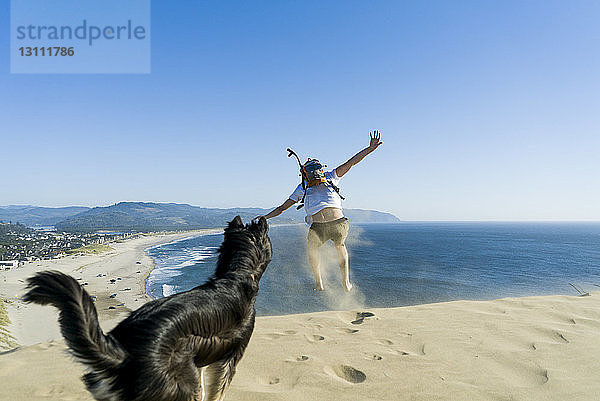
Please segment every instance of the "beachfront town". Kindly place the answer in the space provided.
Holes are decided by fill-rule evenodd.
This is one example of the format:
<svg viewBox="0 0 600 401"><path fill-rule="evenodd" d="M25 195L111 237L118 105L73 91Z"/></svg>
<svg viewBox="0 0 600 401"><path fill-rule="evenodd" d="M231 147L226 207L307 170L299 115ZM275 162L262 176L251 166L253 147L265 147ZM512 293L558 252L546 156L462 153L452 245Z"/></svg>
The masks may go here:
<svg viewBox="0 0 600 401"><path fill-rule="evenodd" d="M110 232L59 232L51 227L33 229L20 224L12 224L0 221L0 269L16 267L25 262L30 261L46 260L58 258L71 254L77 253L80 248L96 245L102 245L114 241L118 241L138 234Z"/></svg>

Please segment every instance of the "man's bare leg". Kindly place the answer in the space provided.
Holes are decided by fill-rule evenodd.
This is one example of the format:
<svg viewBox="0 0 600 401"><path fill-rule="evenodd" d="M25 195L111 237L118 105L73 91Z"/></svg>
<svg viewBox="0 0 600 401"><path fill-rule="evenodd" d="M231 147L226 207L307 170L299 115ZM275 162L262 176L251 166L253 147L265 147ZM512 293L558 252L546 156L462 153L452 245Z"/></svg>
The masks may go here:
<svg viewBox="0 0 600 401"><path fill-rule="evenodd" d="M314 289L316 290L323 291L324 289L322 282L320 267L320 261L319 248L309 246L308 252L309 260L315 279L315 285Z"/></svg>
<svg viewBox="0 0 600 401"><path fill-rule="evenodd" d="M349 292L353 286L350 282L349 277L349 268L348 253L345 244L335 246L337 253L338 259L338 263L342 276L342 284L346 292Z"/></svg>

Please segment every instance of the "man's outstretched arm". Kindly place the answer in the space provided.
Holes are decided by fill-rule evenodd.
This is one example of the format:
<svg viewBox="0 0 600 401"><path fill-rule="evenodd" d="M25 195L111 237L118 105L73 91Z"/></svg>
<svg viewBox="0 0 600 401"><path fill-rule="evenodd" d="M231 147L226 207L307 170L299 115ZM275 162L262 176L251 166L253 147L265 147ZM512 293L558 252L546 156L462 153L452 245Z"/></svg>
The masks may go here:
<svg viewBox="0 0 600 401"><path fill-rule="evenodd" d="M336 168L336 173L338 177L341 177L349 171L351 167L358 163L365 157L379 147L382 143L380 140L381 136L379 131L375 130L374 132L370 133L370 142L369 146L359 152L351 158L346 162Z"/></svg>
<svg viewBox="0 0 600 401"><path fill-rule="evenodd" d="M285 202L276 208L274 209L266 215L264 217L267 219L278 216L294 204L297 203L291 199L288 198Z"/></svg>

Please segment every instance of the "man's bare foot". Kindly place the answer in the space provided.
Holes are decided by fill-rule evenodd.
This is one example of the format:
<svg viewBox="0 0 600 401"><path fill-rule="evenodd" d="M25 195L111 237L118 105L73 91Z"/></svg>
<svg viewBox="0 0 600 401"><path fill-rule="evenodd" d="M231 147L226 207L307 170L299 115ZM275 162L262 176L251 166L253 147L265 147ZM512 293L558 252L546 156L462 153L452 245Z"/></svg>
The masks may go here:
<svg viewBox="0 0 600 401"><path fill-rule="evenodd" d="M323 291L324 289L323 285L321 284L315 284L314 288L312 289L315 291Z"/></svg>
<svg viewBox="0 0 600 401"><path fill-rule="evenodd" d="M353 285L349 282L344 282L343 285L344 289L346 292L350 292L353 287Z"/></svg>

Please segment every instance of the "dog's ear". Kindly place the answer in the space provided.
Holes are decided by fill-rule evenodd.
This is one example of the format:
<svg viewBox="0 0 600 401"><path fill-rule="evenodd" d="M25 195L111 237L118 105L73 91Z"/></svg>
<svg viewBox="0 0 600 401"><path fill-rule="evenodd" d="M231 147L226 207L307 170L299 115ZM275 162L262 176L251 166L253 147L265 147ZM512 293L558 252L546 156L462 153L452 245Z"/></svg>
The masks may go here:
<svg viewBox="0 0 600 401"><path fill-rule="evenodd" d="M236 229L243 228L244 226L243 222L240 216L238 215L230 222L229 223L227 229Z"/></svg>
<svg viewBox="0 0 600 401"><path fill-rule="evenodd" d="M268 232L268 224L266 219L264 216L260 216L257 223L258 227L261 232Z"/></svg>
<svg viewBox="0 0 600 401"><path fill-rule="evenodd" d="M264 216L260 216L259 218L253 219L250 226L250 230L256 233L262 234L266 234L268 231L268 224L266 219Z"/></svg>

